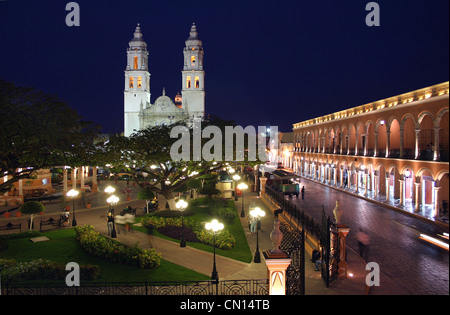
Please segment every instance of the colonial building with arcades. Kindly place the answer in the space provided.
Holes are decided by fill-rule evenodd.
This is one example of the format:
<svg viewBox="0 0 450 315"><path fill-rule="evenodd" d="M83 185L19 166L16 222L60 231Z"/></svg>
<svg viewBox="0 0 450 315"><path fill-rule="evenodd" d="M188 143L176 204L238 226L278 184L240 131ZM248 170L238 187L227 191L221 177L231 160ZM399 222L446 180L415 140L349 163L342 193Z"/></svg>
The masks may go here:
<svg viewBox="0 0 450 315"><path fill-rule="evenodd" d="M354 107L297 123L293 125L294 136L291 169L300 175L334 187L346 190L423 216L433 220L442 220L443 210L447 208L449 193L449 82L443 83Z"/></svg>

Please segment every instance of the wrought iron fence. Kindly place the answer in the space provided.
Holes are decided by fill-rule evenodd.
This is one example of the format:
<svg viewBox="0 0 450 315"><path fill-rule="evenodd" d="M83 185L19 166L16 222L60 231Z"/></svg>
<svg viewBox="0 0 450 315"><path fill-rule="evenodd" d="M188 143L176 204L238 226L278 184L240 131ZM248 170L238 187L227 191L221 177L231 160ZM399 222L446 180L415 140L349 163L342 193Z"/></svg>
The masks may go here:
<svg viewBox="0 0 450 315"><path fill-rule="evenodd" d="M326 217L324 209L322 207L322 224L320 241L322 246L322 256L321 273L327 289L331 283L337 279L338 275L338 266L340 254L338 253L340 252L338 234L336 225L333 223L329 217Z"/></svg>
<svg viewBox="0 0 450 315"><path fill-rule="evenodd" d="M320 239L321 231L321 225L299 208L294 204L285 198L283 194L277 191L270 185L266 185L265 190L266 194L276 202L281 208L285 212L302 227L302 229L317 239Z"/></svg>
<svg viewBox="0 0 450 315"><path fill-rule="evenodd" d="M256 280L236 280L208 281L196 282L192 281L174 282L125 282L103 283L90 283L83 285L69 287L62 283L56 284L14 283L7 283L2 285L1 290L1 295L268 295L268 279Z"/></svg>
<svg viewBox="0 0 450 315"><path fill-rule="evenodd" d="M286 295L305 295L305 239L304 230L300 231L285 223L280 223L280 229L283 233L283 237L280 248L289 255L291 259L291 263L286 271Z"/></svg>

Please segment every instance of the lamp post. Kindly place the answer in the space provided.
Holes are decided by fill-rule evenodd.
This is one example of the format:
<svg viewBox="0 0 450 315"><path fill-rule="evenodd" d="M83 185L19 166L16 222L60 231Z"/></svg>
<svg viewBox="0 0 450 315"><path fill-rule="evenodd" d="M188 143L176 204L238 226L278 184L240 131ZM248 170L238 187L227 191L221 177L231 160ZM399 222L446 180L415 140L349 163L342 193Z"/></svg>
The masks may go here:
<svg viewBox="0 0 450 315"><path fill-rule="evenodd" d="M211 280L213 280L217 283L219 279L218 277L218 273L216 268L215 249L216 245L215 238L216 233L221 231L224 227L224 225L217 220L215 219L205 225L206 230L214 232L213 233L213 242L214 252L213 269L212 273Z"/></svg>
<svg viewBox="0 0 450 315"><path fill-rule="evenodd" d="M242 182L238 185L238 189L242 191L242 206L241 217L245 217L244 206L244 189L245 191L248 187L247 184L246 184Z"/></svg>
<svg viewBox="0 0 450 315"><path fill-rule="evenodd" d="M187 208L188 204L187 202L183 200L179 200L176 204L176 208L180 210L182 215L181 214L182 220L182 229L180 241L180 247L186 247L186 243L184 237L184 210Z"/></svg>
<svg viewBox="0 0 450 315"><path fill-rule="evenodd" d="M68 191L66 195L71 198L72 198L73 204L73 215L72 226L77 226L77 223L75 215L75 208L74 201L75 197L80 193L77 190L73 189L72 189Z"/></svg>
<svg viewBox="0 0 450 315"><path fill-rule="evenodd" d="M241 178L238 174L234 174L236 175L233 175L233 180L235 181L234 186L235 184L235 190L234 188L235 192L234 193L235 197L235 201L238 201L237 190L236 192L237 185L236 187L236 182L238 182Z"/></svg>
<svg viewBox="0 0 450 315"><path fill-rule="evenodd" d="M250 215L257 220L257 229L256 227L257 233L257 243L256 250L254 258L254 262L256 263L260 263L261 261L260 253L259 248L259 236L258 232L259 228L258 226L261 218L265 216L265 212L258 207L257 207L250 211Z"/></svg>
<svg viewBox="0 0 450 315"><path fill-rule="evenodd" d="M114 205L118 203L119 199L117 196L113 195L107 199L107 203L110 205L110 209L112 216L113 227L111 233L111 238L116 238L117 236L115 227L114 210Z"/></svg>
<svg viewBox="0 0 450 315"><path fill-rule="evenodd" d="M107 186L104 190L105 193L109 195L111 195L115 192L115 188L111 186ZM111 204L109 204L109 210L111 210Z"/></svg>

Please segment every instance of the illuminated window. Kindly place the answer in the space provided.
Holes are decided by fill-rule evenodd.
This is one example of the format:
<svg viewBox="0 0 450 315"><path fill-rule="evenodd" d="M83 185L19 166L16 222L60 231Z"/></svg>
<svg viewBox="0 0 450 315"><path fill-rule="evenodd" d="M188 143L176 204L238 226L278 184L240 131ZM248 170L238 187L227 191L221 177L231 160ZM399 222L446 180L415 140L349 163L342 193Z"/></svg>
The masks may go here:
<svg viewBox="0 0 450 315"><path fill-rule="evenodd" d="M132 77L130 77L129 82L129 87L132 88L134 87L134 78Z"/></svg>
<svg viewBox="0 0 450 315"><path fill-rule="evenodd" d="M134 69L138 69L138 58L136 55L134 58Z"/></svg>
<svg viewBox="0 0 450 315"><path fill-rule="evenodd" d="M192 66L195 66L195 56L191 56L191 62Z"/></svg>
<svg viewBox="0 0 450 315"><path fill-rule="evenodd" d="M138 88L141 88L142 86L142 77L140 76L139 75L137 80Z"/></svg>
<svg viewBox="0 0 450 315"><path fill-rule="evenodd" d="M191 78L189 75L186 80L186 86L187 88L191 88Z"/></svg>
<svg viewBox="0 0 450 315"><path fill-rule="evenodd" d="M195 88L199 88L199 78L197 75L195 78Z"/></svg>

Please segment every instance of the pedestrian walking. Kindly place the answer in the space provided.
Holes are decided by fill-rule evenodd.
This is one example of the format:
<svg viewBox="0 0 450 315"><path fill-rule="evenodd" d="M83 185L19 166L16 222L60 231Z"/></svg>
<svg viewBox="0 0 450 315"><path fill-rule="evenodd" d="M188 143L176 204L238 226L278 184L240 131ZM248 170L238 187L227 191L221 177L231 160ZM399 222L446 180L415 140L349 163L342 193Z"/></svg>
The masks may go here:
<svg viewBox="0 0 450 315"><path fill-rule="evenodd" d="M115 218L115 222L117 230L117 233L120 234L122 230L126 235L125 222L125 217L121 215L117 215Z"/></svg>
<svg viewBox="0 0 450 315"><path fill-rule="evenodd" d="M257 221L257 219L253 217L252 216L250 223L250 230L252 234L256 233Z"/></svg>
<svg viewBox="0 0 450 315"><path fill-rule="evenodd" d="M368 235L364 230L360 228L356 235L357 240L358 244L359 252L360 256L366 261L367 261L369 254L370 241L370 237Z"/></svg>
<svg viewBox="0 0 450 315"><path fill-rule="evenodd" d="M303 185L301 190L302 200L304 200L305 191L305 187Z"/></svg>
<svg viewBox="0 0 450 315"><path fill-rule="evenodd" d="M132 231L131 227L135 222L135 216L133 214L129 213L125 213L124 216L125 223L126 229L129 233L130 232Z"/></svg>

